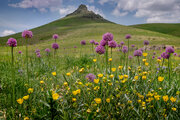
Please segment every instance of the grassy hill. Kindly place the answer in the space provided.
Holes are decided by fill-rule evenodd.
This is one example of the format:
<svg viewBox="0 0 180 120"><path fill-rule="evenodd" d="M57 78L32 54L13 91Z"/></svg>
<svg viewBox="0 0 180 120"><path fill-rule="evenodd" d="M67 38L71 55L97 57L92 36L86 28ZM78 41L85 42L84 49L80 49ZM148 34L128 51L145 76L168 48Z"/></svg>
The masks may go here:
<svg viewBox="0 0 180 120"><path fill-rule="evenodd" d="M131 27L143 29L157 32L171 35L175 36L180 37L180 23L169 24L165 23L154 23L150 24L146 24L132 25Z"/></svg>

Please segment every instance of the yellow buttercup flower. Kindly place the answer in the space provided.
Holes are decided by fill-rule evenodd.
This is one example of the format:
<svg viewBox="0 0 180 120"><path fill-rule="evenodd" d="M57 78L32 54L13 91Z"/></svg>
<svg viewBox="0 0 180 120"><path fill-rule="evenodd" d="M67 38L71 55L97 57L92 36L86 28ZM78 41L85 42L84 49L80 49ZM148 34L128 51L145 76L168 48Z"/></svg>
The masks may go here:
<svg viewBox="0 0 180 120"><path fill-rule="evenodd" d="M44 81L40 81L40 84L44 84Z"/></svg>
<svg viewBox="0 0 180 120"><path fill-rule="evenodd" d="M150 64L146 62L145 65L148 66Z"/></svg>
<svg viewBox="0 0 180 120"><path fill-rule="evenodd" d="M84 68L82 68L78 71L81 73L84 72Z"/></svg>
<svg viewBox="0 0 180 120"><path fill-rule="evenodd" d="M142 106L144 107L146 103L144 102L142 102Z"/></svg>
<svg viewBox="0 0 180 120"><path fill-rule="evenodd" d="M130 100L127 102L130 104L133 102Z"/></svg>
<svg viewBox="0 0 180 120"><path fill-rule="evenodd" d="M178 98L172 97L170 99L172 103L176 102L176 99Z"/></svg>
<svg viewBox="0 0 180 120"><path fill-rule="evenodd" d="M86 112L88 113L91 113L91 110L89 109L88 108Z"/></svg>
<svg viewBox="0 0 180 120"><path fill-rule="evenodd" d="M126 81L127 80L122 80L121 83L125 83Z"/></svg>
<svg viewBox="0 0 180 120"><path fill-rule="evenodd" d="M20 98L16 101L20 104L24 103L23 102L23 99Z"/></svg>
<svg viewBox="0 0 180 120"><path fill-rule="evenodd" d="M93 62L96 62L98 60L94 59L93 58Z"/></svg>
<svg viewBox="0 0 180 120"><path fill-rule="evenodd" d="M56 76L56 72L52 72L52 75L55 76Z"/></svg>
<svg viewBox="0 0 180 120"><path fill-rule="evenodd" d="M34 88L33 90L33 88L29 88L28 91L29 94L33 93Z"/></svg>
<svg viewBox="0 0 180 120"><path fill-rule="evenodd" d="M99 83L99 79L94 79L94 83L98 84Z"/></svg>
<svg viewBox="0 0 180 120"><path fill-rule="evenodd" d="M76 98L72 98L72 101L75 102L78 100Z"/></svg>
<svg viewBox="0 0 180 120"><path fill-rule="evenodd" d="M52 96L53 100L57 100L59 98L59 94L56 93L52 94Z"/></svg>
<svg viewBox="0 0 180 120"><path fill-rule="evenodd" d="M157 62L160 63L161 61L161 59L157 59Z"/></svg>
<svg viewBox="0 0 180 120"><path fill-rule="evenodd" d="M123 80L122 79L125 77L123 75L119 75L119 79Z"/></svg>
<svg viewBox="0 0 180 120"><path fill-rule="evenodd" d="M148 54L149 53L143 53L143 55L145 58Z"/></svg>
<svg viewBox="0 0 180 120"><path fill-rule="evenodd" d="M159 100L161 96L160 95L156 95L153 97L157 100Z"/></svg>
<svg viewBox="0 0 180 120"><path fill-rule="evenodd" d="M147 72L143 72L143 75L147 75Z"/></svg>
<svg viewBox="0 0 180 120"><path fill-rule="evenodd" d="M77 95L79 93L76 91L72 91L73 96L74 95Z"/></svg>
<svg viewBox="0 0 180 120"><path fill-rule="evenodd" d="M146 62L146 59L141 60L144 62Z"/></svg>
<svg viewBox="0 0 180 120"><path fill-rule="evenodd" d="M141 100L138 100L138 103L141 103Z"/></svg>
<svg viewBox="0 0 180 120"><path fill-rule="evenodd" d="M176 111L176 108L174 107L171 108L173 109L171 110Z"/></svg>
<svg viewBox="0 0 180 120"><path fill-rule="evenodd" d="M112 58L109 58L109 62L113 61L112 60Z"/></svg>
<svg viewBox="0 0 180 120"><path fill-rule="evenodd" d="M111 69L113 73L114 72L116 71L116 68L113 68Z"/></svg>
<svg viewBox="0 0 180 120"><path fill-rule="evenodd" d="M118 69L121 70L122 70L123 66L119 66Z"/></svg>
<svg viewBox="0 0 180 120"><path fill-rule="evenodd" d="M64 82L64 86L68 86L68 83L66 82Z"/></svg>
<svg viewBox="0 0 180 120"><path fill-rule="evenodd" d="M68 76L70 76L72 74L69 72L65 74Z"/></svg>
<svg viewBox="0 0 180 120"><path fill-rule="evenodd" d="M135 76L134 79L137 80L138 80L138 76Z"/></svg>
<svg viewBox="0 0 180 120"><path fill-rule="evenodd" d="M77 90L76 90L78 94L80 94L81 90L79 89Z"/></svg>
<svg viewBox="0 0 180 120"><path fill-rule="evenodd" d="M24 100L28 100L29 99L29 95L23 97Z"/></svg>
<svg viewBox="0 0 180 120"><path fill-rule="evenodd" d="M164 80L164 77L158 77L158 81L161 82Z"/></svg>
<svg viewBox="0 0 180 120"><path fill-rule="evenodd" d="M25 117L24 120L30 120L29 117Z"/></svg>
<svg viewBox="0 0 180 120"><path fill-rule="evenodd" d="M99 88L101 87L98 86L94 87L94 90L99 90Z"/></svg>
<svg viewBox="0 0 180 120"><path fill-rule="evenodd" d="M114 75L112 74L108 77L113 78L114 78Z"/></svg>
<svg viewBox="0 0 180 120"><path fill-rule="evenodd" d="M124 78L128 78L128 75L124 75Z"/></svg>
<svg viewBox="0 0 180 120"><path fill-rule="evenodd" d="M108 103L110 103L110 98L107 98L106 101Z"/></svg>
<svg viewBox="0 0 180 120"><path fill-rule="evenodd" d="M78 82L79 86L80 85L84 84L82 82Z"/></svg>
<svg viewBox="0 0 180 120"><path fill-rule="evenodd" d="M103 77L103 74L98 74L98 77L101 78Z"/></svg>
<svg viewBox="0 0 180 120"><path fill-rule="evenodd" d="M142 76L142 80L146 80L148 78L146 76Z"/></svg>
<svg viewBox="0 0 180 120"><path fill-rule="evenodd" d="M94 99L97 104L100 104L101 102L101 98L96 98Z"/></svg>
<svg viewBox="0 0 180 120"><path fill-rule="evenodd" d="M168 99L168 95L164 96L163 97L164 102L167 102L169 98Z"/></svg>

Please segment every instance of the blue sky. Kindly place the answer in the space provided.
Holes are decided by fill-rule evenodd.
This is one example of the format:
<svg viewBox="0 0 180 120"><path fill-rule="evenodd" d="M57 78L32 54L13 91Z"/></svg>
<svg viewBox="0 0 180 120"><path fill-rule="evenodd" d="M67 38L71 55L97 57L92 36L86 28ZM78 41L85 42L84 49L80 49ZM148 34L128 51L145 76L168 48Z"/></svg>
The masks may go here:
<svg viewBox="0 0 180 120"><path fill-rule="evenodd" d="M180 0L0 0L0 36L4 36L18 32L20 32L26 29L30 29L53 21L63 17L68 14L74 11L81 4L87 5L88 9L93 11L101 15L105 18L111 21L119 24L128 25L146 23L180 23Z"/></svg>

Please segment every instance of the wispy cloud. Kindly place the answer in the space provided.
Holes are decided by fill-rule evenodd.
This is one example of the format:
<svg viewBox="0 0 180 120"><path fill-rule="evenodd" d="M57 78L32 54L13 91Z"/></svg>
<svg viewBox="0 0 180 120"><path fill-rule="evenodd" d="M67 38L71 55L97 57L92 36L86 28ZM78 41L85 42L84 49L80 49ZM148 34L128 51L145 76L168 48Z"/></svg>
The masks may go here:
<svg viewBox="0 0 180 120"><path fill-rule="evenodd" d="M11 30L5 30L2 32L2 36L7 36L8 35L15 34L15 31Z"/></svg>

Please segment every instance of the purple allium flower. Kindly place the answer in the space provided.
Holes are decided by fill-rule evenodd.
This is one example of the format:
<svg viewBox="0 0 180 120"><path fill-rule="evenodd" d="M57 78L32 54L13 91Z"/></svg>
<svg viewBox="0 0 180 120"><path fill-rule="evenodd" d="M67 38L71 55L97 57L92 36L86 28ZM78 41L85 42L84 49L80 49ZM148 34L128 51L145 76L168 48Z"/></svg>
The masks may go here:
<svg viewBox="0 0 180 120"><path fill-rule="evenodd" d="M99 54L104 54L105 52L105 48L103 46L99 45L96 47L96 52Z"/></svg>
<svg viewBox="0 0 180 120"><path fill-rule="evenodd" d="M99 43L97 42L95 42L94 45L99 45Z"/></svg>
<svg viewBox="0 0 180 120"><path fill-rule="evenodd" d="M130 46L133 48L136 46L133 44Z"/></svg>
<svg viewBox="0 0 180 120"><path fill-rule="evenodd" d="M58 39L59 38L58 34L54 34L53 37L53 39Z"/></svg>
<svg viewBox="0 0 180 120"><path fill-rule="evenodd" d="M142 51L140 50L135 50L134 52L134 56L142 56Z"/></svg>
<svg viewBox="0 0 180 120"><path fill-rule="evenodd" d="M40 50L38 49L36 49L35 53L40 53Z"/></svg>
<svg viewBox="0 0 180 120"><path fill-rule="evenodd" d="M12 38L9 38L7 42L7 46L8 45L11 47L16 47L17 46L17 42L16 39Z"/></svg>
<svg viewBox="0 0 180 120"><path fill-rule="evenodd" d="M77 46L74 46L74 48L77 48Z"/></svg>
<svg viewBox="0 0 180 120"><path fill-rule="evenodd" d="M177 56L180 57L180 55Z"/></svg>
<svg viewBox="0 0 180 120"><path fill-rule="evenodd" d="M170 55L168 53L164 52L161 54L161 57L165 59L169 59Z"/></svg>
<svg viewBox="0 0 180 120"><path fill-rule="evenodd" d="M108 42L104 40L101 40L100 43L101 46L104 46L108 44Z"/></svg>
<svg viewBox="0 0 180 120"><path fill-rule="evenodd" d="M173 53L174 56L177 56L177 53Z"/></svg>
<svg viewBox="0 0 180 120"><path fill-rule="evenodd" d="M58 49L59 47L60 46L56 43L53 43L52 46L53 49Z"/></svg>
<svg viewBox="0 0 180 120"><path fill-rule="evenodd" d="M120 43L120 45L124 46L122 45L126 44L122 41Z"/></svg>
<svg viewBox="0 0 180 120"><path fill-rule="evenodd" d="M86 79L88 79L88 81L93 82L94 80L95 78L96 80L96 76L94 74L90 73L87 75L86 74Z"/></svg>
<svg viewBox="0 0 180 120"><path fill-rule="evenodd" d="M130 60L134 57L130 55L128 58L129 58Z"/></svg>
<svg viewBox="0 0 180 120"><path fill-rule="evenodd" d="M117 44L113 39L112 41L110 41L108 42L108 46L112 48L116 48Z"/></svg>
<svg viewBox="0 0 180 120"><path fill-rule="evenodd" d="M84 40L83 39L80 43L82 44L80 45L86 45L86 41Z"/></svg>
<svg viewBox="0 0 180 120"><path fill-rule="evenodd" d="M39 59L41 56L40 52L37 52L36 55Z"/></svg>
<svg viewBox="0 0 180 120"><path fill-rule="evenodd" d="M166 52L169 53L174 53L175 49L174 51L174 48L170 47L166 47Z"/></svg>
<svg viewBox="0 0 180 120"><path fill-rule="evenodd" d="M153 55L156 55L156 52L153 52Z"/></svg>
<svg viewBox="0 0 180 120"><path fill-rule="evenodd" d="M122 51L122 52L127 53L128 51L128 47L127 46L123 46Z"/></svg>
<svg viewBox="0 0 180 120"><path fill-rule="evenodd" d="M152 59L156 58L154 57L156 56L152 56Z"/></svg>
<svg viewBox="0 0 180 120"><path fill-rule="evenodd" d="M49 53L51 51L48 47L47 49L46 47L45 52Z"/></svg>
<svg viewBox="0 0 180 120"><path fill-rule="evenodd" d="M111 33L105 33L103 36L103 40L107 41L106 42L114 40L113 39L113 34Z"/></svg>
<svg viewBox="0 0 180 120"><path fill-rule="evenodd" d="M157 56L157 59L161 59L160 55L158 58Z"/></svg>
<svg viewBox="0 0 180 120"><path fill-rule="evenodd" d="M20 54L22 54L22 51L17 52Z"/></svg>
<svg viewBox="0 0 180 120"><path fill-rule="evenodd" d="M33 35L32 31L30 31L26 30L22 32L22 37L27 38L32 38L33 36Z"/></svg>
<svg viewBox="0 0 180 120"><path fill-rule="evenodd" d="M129 35L128 33L125 37L126 39L130 39L131 37L130 33Z"/></svg>
<svg viewBox="0 0 180 120"><path fill-rule="evenodd" d="M121 46L121 44L119 44L116 46L120 48Z"/></svg>
<svg viewBox="0 0 180 120"><path fill-rule="evenodd" d="M90 40L91 45L92 44L95 44L95 40Z"/></svg>
<svg viewBox="0 0 180 120"><path fill-rule="evenodd" d="M149 41L147 40L145 40L144 43L144 45L149 45Z"/></svg>

